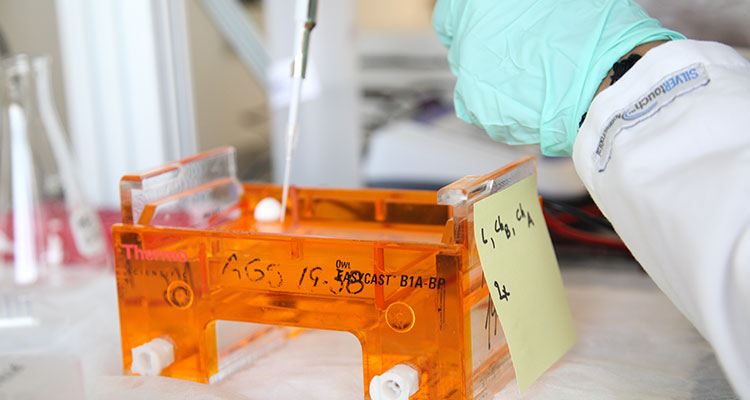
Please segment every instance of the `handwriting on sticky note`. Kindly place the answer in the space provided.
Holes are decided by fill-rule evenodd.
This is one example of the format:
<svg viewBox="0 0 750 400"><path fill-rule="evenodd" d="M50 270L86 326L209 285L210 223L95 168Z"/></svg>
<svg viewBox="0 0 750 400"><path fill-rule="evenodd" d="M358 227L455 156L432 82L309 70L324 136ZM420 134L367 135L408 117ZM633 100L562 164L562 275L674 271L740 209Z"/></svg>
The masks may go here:
<svg viewBox="0 0 750 400"><path fill-rule="evenodd" d="M538 199L535 174L525 179L503 190L477 202L474 206L474 225L475 241L486 280L490 286L490 294L505 334L516 373L519 388L522 392L574 345L577 339L572 317L564 291L556 258Z"/></svg>
<svg viewBox="0 0 750 400"><path fill-rule="evenodd" d="M503 223L503 220L499 214L493 222L494 233L500 235L500 239L504 238L508 240L516 236L516 227L510 227L507 223ZM523 209L523 205L519 201L515 214L516 221L524 222L527 228L532 228L535 224L531 214L527 212ZM494 237L490 231L486 236L484 228L481 228L481 239L483 244L491 243L493 249L497 247Z"/></svg>

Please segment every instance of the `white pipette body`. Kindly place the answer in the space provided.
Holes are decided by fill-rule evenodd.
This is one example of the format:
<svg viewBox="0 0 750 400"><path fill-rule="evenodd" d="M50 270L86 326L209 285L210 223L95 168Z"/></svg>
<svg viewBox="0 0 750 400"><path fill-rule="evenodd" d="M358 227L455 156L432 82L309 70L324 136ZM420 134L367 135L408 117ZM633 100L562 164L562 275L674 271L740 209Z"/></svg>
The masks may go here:
<svg viewBox="0 0 750 400"><path fill-rule="evenodd" d="M286 130L286 142L285 169L283 183L280 220L283 224L285 218L290 182L292 158L299 127L299 109L301 98L302 82L305 76L310 33L315 25L317 6L317 0L297 0L295 14L296 33L295 38L295 54L292 77L292 89L289 112Z"/></svg>
<svg viewBox="0 0 750 400"><path fill-rule="evenodd" d="M298 129L299 109L299 105L301 97L301 93L302 77L293 76L292 95L290 101L290 106L286 130L286 142L285 169L283 183L280 220L283 224L285 218L290 182L292 157Z"/></svg>

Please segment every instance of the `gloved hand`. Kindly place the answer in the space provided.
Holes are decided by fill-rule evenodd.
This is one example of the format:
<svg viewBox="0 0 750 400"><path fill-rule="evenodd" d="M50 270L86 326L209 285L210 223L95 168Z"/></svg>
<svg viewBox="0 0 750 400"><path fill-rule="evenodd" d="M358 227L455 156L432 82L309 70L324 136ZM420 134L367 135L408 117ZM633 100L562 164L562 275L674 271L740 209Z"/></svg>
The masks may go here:
<svg viewBox="0 0 750 400"><path fill-rule="evenodd" d="M458 78L454 96L456 112L459 117L484 129L493 139L512 144L540 144L543 155L570 156L581 118L588 108L598 87L615 62L639 44L660 40L683 39L682 35L664 28L632 0L438 0L434 11L433 26L440 39L449 50L448 58L452 71Z"/></svg>

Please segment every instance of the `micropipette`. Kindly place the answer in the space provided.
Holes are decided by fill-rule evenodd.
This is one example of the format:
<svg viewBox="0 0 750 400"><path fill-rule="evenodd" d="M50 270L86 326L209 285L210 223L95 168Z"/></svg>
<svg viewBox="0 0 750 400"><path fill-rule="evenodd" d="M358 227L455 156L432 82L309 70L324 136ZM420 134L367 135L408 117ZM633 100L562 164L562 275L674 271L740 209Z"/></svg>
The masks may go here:
<svg viewBox="0 0 750 400"><path fill-rule="evenodd" d="M290 182L291 163L294 146L298 129L299 107L301 95L302 80L305 78L308 54L310 35L312 30L316 24L317 0L298 0L296 13L297 31L295 47L296 51L293 63L292 76L292 89L289 112L286 130L286 152L280 221L284 222Z"/></svg>

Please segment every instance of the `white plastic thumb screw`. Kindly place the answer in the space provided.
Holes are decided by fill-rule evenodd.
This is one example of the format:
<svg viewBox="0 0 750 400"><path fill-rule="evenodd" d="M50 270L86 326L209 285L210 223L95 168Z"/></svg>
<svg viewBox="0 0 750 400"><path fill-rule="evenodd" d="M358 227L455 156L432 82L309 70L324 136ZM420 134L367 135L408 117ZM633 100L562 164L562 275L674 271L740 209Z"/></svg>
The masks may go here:
<svg viewBox="0 0 750 400"><path fill-rule="evenodd" d="M143 376L159 376L162 370L170 365L174 362L174 347L172 343L167 340L160 338L156 338L147 343L136 347L131 350L132 357L131 372L139 374Z"/></svg>
<svg viewBox="0 0 750 400"><path fill-rule="evenodd" d="M372 400L407 400L419 390L419 372L410 366L403 364L398 364L381 375L376 376L371 380L369 389Z"/></svg>

